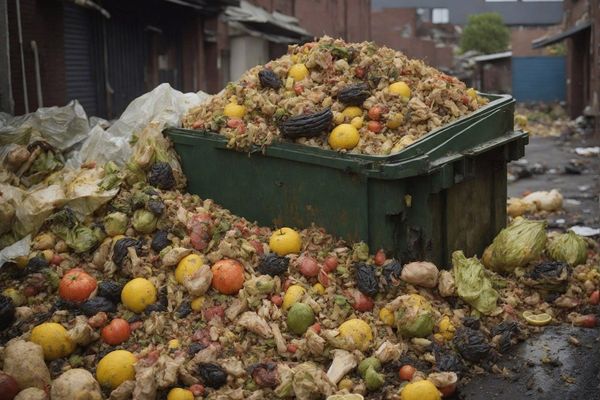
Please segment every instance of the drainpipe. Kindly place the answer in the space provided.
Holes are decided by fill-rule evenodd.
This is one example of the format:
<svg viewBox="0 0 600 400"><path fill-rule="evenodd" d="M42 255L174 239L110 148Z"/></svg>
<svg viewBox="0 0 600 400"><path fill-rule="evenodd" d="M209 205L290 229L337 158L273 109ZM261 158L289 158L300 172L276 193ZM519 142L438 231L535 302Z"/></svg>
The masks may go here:
<svg viewBox="0 0 600 400"><path fill-rule="evenodd" d="M20 5L20 0L15 0L17 17L18 35L21 63L21 70L22 76L23 92L25 112L26 114L29 113L28 95L27 88L27 80L25 72L25 65L23 45L22 28L21 22Z"/></svg>
<svg viewBox="0 0 600 400"><path fill-rule="evenodd" d="M36 41L32 40L30 44L33 52L34 58L35 73L36 83L36 89L38 104L38 108L43 107L43 98L41 80L40 68L39 59L39 55Z"/></svg>

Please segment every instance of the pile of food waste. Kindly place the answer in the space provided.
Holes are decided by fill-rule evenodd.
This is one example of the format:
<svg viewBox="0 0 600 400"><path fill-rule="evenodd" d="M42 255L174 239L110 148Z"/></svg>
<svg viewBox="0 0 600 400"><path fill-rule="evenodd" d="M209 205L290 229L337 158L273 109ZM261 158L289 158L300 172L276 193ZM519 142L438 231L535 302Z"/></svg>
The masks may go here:
<svg viewBox="0 0 600 400"><path fill-rule="evenodd" d="M452 396L474 373L511 373L495 366L502 354L546 325L566 323L584 327L597 326L600 278L597 245L571 232L559 235L548 235L544 222L517 218L499 234L480 259L455 251L451 265L437 265L421 260L397 260L362 243L344 243L315 226L302 230L262 227L235 215L211 201L173 189L177 184L169 164L155 159L133 176L128 169L112 171L118 194L92 214L81 220L67 205L50 214L34 238L31 253L4 264L0 270L0 361L0 391L3 399L261 399L285 398L310 399L376 399L426 400Z"/></svg>
<svg viewBox="0 0 600 400"><path fill-rule="evenodd" d="M376 46L373 42L351 43L325 36L315 42L290 46L287 54L262 66L257 66L244 73L237 82L228 84L223 91L206 102L191 109L184 119L183 126L190 129L219 133L228 139L228 146L239 149L268 145L278 140L289 140L311 146L356 154L385 155L398 152L434 130L475 111L489 101L458 80L390 48Z"/></svg>

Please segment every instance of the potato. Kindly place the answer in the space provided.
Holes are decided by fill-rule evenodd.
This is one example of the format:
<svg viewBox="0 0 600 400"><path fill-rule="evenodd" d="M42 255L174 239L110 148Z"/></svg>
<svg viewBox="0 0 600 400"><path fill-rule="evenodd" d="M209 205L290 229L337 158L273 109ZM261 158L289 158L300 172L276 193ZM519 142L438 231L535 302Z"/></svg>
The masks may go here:
<svg viewBox="0 0 600 400"><path fill-rule="evenodd" d="M48 400L48 397L45 391L38 388L31 387L21 391L14 399L15 400Z"/></svg>
<svg viewBox="0 0 600 400"><path fill-rule="evenodd" d="M44 361L44 354L41 346L32 342L28 342L21 340L15 340L8 343L5 349L4 367L4 371L15 379L22 389L33 387L42 389L51 383L50 373Z"/></svg>
<svg viewBox="0 0 600 400"><path fill-rule="evenodd" d="M81 400L102 400L102 394L99 384L94 378L91 373L84 369L76 368L65 372L52 382L51 392L51 400L70 400L74 399Z"/></svg>

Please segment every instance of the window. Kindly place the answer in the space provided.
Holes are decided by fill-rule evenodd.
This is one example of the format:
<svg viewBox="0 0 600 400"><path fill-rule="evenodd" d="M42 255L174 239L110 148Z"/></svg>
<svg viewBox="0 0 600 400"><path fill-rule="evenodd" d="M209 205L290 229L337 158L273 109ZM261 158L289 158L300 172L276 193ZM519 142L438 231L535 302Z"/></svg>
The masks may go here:
<svg viewBox="0 0 600 400"><path fill-rule="evenodd" d="M419 20L422 22L430 22L431 20L431 10L426 8L417 8L416 12Z"/></svg>
<svg viewBox="0 0 600 400"><path fill-rule="evenodd" d="M442 24L449 23L449 10L446 8L433 8L432 11L432 22L436 24Z"/></svg>

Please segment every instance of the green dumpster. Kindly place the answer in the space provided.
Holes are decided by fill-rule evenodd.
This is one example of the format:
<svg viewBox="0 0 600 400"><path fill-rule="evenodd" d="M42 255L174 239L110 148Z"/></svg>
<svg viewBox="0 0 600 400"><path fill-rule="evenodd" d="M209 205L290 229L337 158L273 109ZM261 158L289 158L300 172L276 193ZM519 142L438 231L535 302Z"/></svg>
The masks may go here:
<svg viewBox="0 0 600 400"><path fill-rule="evenodd" d="M308 227L313 223L346 240L367 242L372 250L382 248L402 261L429 260L441 266L448 265L452 251L462 249L468 256L479 255L506 223L507 163L523 156L528 139L527 134L513 130L514 99L507 95L485 95L491 100L489 104L475 112L433 132L406 149L388 156L353 155L286 142L276 143L264 149L256 148L246 153L227 148L227 140L219 134L170 128L165 131L173 142L188 181L188 191L204 198L210 198L246 219L270 226Z"/></svg>

